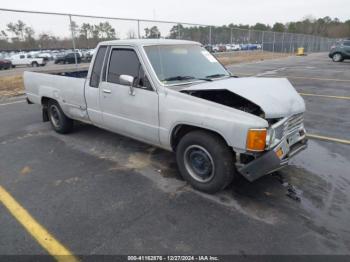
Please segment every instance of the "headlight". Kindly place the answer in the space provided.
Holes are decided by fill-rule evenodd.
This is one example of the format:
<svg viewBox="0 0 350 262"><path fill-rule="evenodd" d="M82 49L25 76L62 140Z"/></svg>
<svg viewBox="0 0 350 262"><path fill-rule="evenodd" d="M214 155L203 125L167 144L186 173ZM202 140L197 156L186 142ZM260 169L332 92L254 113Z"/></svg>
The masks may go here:
<svg viewBox="0 0 350 262"><path fill-rule="evenodd" d="M246 148L250 151L264 151L266 146L267 134L267 130L264 128L260 129L250 129L248 130Z"/></svg>

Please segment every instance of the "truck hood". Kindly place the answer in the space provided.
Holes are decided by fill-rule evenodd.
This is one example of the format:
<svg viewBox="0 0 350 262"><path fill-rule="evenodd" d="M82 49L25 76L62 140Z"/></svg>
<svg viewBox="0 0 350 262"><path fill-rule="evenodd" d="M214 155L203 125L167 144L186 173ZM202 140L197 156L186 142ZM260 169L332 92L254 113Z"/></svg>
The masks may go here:
<svg viewBox="0 0 350 262"><path fill-rule="evenodd" d="M291 84L286 78L266 78L249 77L245 78L231 78L202 83L181 89L181 91L218 90L227 90L248 100L259 106L265 112L265 118L277 118L284 117L304 112L305 110L305 105L304 101Z"/></svg>

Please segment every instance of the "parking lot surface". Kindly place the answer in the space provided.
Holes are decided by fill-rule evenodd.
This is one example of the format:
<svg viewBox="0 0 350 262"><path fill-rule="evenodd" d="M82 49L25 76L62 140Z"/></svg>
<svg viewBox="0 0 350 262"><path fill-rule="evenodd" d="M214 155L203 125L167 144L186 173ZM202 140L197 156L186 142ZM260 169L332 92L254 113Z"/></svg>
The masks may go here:
<svg viewBox="0 0 350 262"><path fill-rule="evenodd" d="M179 176L173 154L91 126L79 124L71 135L60 135L52 131L49 123L42 123L40 106L24 104L22 97L0 105L0 184L39 223L75 255L101 254L323 254L350 254L350 189L350 146L344 143L310 139L308 149L294 158L290 166L277 173L250 183L242 179L235 185L215 195L207 195L191 189ZM240 76L287 77L299 92L311 95L304 97L307 109L305 124L309 133L349 141L350 137L350 100L339 97L349 97L350 83L350 63L332 63L326 54L313 54L305 57L294 57L230 66L232 72ZM48 254L0 203L0 254ZM326 95L321 97L312 95Z"/></svg>

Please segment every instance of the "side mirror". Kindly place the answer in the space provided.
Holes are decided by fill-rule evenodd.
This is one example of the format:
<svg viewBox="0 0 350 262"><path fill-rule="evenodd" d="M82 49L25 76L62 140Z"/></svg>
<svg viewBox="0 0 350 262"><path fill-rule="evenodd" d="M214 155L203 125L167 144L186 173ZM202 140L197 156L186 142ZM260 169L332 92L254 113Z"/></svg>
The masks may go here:
<svg viewBox="0 0 350 262"><path fill-rule="evenodd" d="M133 88L134 77L133 77L129 75L120 75L119 81L121 85L125 85L129 86L130 89L129 94L133 96L135 95L134 86Z"/></svg>

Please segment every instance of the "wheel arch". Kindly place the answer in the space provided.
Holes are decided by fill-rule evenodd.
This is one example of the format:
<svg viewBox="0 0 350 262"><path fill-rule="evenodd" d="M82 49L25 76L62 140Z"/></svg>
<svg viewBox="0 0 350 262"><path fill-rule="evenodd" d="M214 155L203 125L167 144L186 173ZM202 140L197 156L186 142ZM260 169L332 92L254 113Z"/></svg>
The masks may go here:
<svg viewBox="0 0 350 262"><path fill-rule="evenodd" d="M42 97L41 97L42 113L43 122L47 122L49 121L48 110L48 106L50 101L54 101L58 102L56 100L49 97L44 96Z"/></svg>
<svg viewBox="0 0 350 262"><path fill-rule="evenodd" d="M230 147L232 147L229 143L227 139L219 132L217 130L213 130L209 128L206 128L194 125L186 124L177 124L176 126L172 128L170 138L170 144L173 151L176 151L176 148L178 144L182 137L183 137L190 132L197 130L200 130L208 132L213 134L219 137Z"/></svg>

